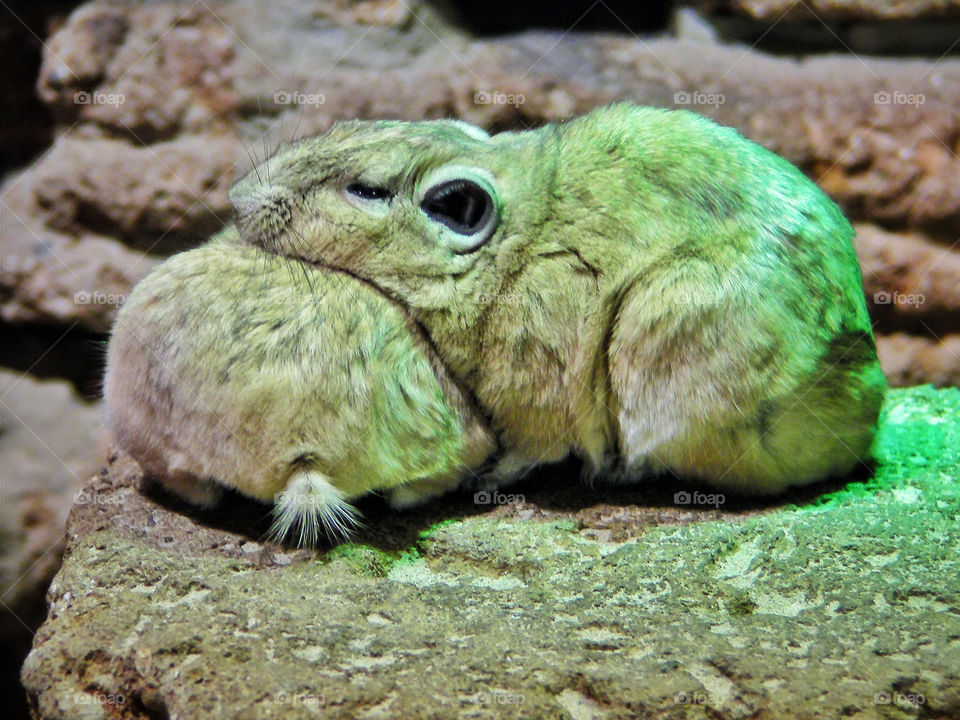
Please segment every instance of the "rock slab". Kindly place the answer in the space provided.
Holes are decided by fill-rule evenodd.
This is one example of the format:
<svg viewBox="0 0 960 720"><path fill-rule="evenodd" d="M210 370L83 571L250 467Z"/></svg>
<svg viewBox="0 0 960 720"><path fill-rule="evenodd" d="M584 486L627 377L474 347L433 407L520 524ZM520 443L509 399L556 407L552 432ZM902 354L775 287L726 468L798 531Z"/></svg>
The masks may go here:
<svg viewBox="0 0 960 720"><path fill-rule="evenodd" d="M57 380L40 381L32 377L0 369L0 529L0 637L8 639L26 634L44 618L37 601L58 567L64 542L62 529L72 504L86 501L82 489L96 473L105 454L96 452L98 446L105 447L99 405L81 401L68 382Z"/></svg>
<svg viewBox="0 0 960 720"><path fill-rule="evenodd" d="M50 612L22 672L36 718L576 718L958 718L960 706L960 390L892 390L885 406L874 472L765 504L712 496L707 489L658 484L639 488L582 488L555 466L496 496L454 495L420 512L390 513L376 498L361 504L369 526L349 544L310 552L261 543L268 508L236 499L206 516L183 513L169 500L137 489L142 482L135 463L119 455L85 492L104 501L75 505L69 520L67 557L49 592Z"/></svg>

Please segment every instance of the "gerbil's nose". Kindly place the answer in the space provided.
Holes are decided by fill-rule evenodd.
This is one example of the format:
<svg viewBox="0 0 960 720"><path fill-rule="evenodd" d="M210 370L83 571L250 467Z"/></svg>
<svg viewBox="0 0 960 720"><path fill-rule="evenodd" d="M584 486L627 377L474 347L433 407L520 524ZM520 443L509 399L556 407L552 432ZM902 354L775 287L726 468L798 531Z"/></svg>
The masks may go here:
<svg viewBox="0 0 960 720"><path fill-rule="evenodd" d="M254 190L254 184L250 182L249 175L237 181L229 190L228 195L229 199L236 213L242 216L252 212L258 204Z"/></svg>
<svg viewBox="0 0 960 720"><path fill-rule="evenodd" d="M287 207L286 198L288 194L283 186L276 184L268 184L263 182L254 174L253 179L249 175L236 183L230 188L228 195L235 212L238 221L242 223L255 218L275 217L285 212Z"/></svg>

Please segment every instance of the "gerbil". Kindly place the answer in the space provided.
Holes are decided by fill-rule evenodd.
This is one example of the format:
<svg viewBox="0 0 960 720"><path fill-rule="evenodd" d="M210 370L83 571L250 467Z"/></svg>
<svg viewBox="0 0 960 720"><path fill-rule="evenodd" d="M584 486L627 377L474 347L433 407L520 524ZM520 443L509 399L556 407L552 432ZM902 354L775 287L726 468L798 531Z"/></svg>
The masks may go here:
<svg viewBox="0 0 960 720"><path fill-rule="evenodd" d="M138 284L120 312L109 346L105 391L108 422L118 441L155 481L196 505L216 503L225 485L259 500L276 503L272 534L277 540L292 532L299 544L313 545L322 526L331 535L344 534L355 519L349 500L372 490L385 490L394 506L411 504L449 489L494 451L492 437L408 317L382 294L345 273L313 267L242 245L232 226L204 247L173 256Z"/></svg>
<svg viewBox="0 0 960 720"><path fill-rule="evenodd" d="M399 303L423 326L453 377L473 394L506 451L494 475L506 481L534 464L577 453L591 472L633 478L667 470L739 492L765 494L847 473L868 456L886 383L877 361L850 225L833 202L791 164L734 132L696 114L620 104L599 109L566 123L492 135L459 121L337 123L327 133L284 147L230 190L243 240L277 254L340 268L365 280Z"/></svg>

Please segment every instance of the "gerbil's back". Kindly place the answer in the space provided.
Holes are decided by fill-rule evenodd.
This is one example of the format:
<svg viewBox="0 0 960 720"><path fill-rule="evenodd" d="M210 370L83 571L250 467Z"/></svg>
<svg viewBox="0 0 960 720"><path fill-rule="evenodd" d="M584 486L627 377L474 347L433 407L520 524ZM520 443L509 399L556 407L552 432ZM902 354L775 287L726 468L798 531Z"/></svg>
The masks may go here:
<svg viewBox="0 0 960 720"><path fill-rule="evenodd" d="M609 235L597 239L621 254L620 271L610 283L624 298L616 313L611 362L626 448L638 465L652 457L679 472L721 477L729 486L757 492L775 492L784 486L845 472L868 451L885 385L878 363L850 226L836 205L792 164L708 119L687 112L614 105L570 124L570 142L581 145L592 132L594 156L581 164L591 182L581 195L603 198L611 224Z"/></svg>
<svg viewBox="0 0 960 720"><path fill-rule="evenodd" d="M619 239L650 253L724 243L744 253L771 251L779 241L791 240L789 250L821 255L842 255L846 260L856 262L849 252L852 229L838 208L817 186L788 161L739 135L735 130L691 112L620 104L601 108L561 126L561 142L565 171L558 174L561 194L587 206L577 214L596 214L608 217L613 239L617 230L633 229L635 234Z"/></svg>

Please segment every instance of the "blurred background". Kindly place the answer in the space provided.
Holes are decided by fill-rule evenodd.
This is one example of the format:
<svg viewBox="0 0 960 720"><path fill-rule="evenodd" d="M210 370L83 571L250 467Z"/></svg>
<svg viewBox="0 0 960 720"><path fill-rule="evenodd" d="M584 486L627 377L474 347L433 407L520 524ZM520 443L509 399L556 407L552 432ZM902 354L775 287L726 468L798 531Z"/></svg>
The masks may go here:
<svg viewBox="0 0 960 720"><path fill-rule="evenodd" d="M19 2L0 1L0 81L4 101L0 121L0 666L3 697L18 700L17 669L45 612L43 594L59 564L65 516L73 502L94 502L77 491L99 469L107 450L98 404L107 332L131 287L168 254L197 245L231 218L226 192L233 181L285 141L323 131L337 119L459 117L494 131L535 127L617 100L692 110L717 119L796 164L840 204L857 227L856 243L884 370L893 385L960 383L960 0L704 0L688 2L597 2L332 0L158 0Z"/></svg>

